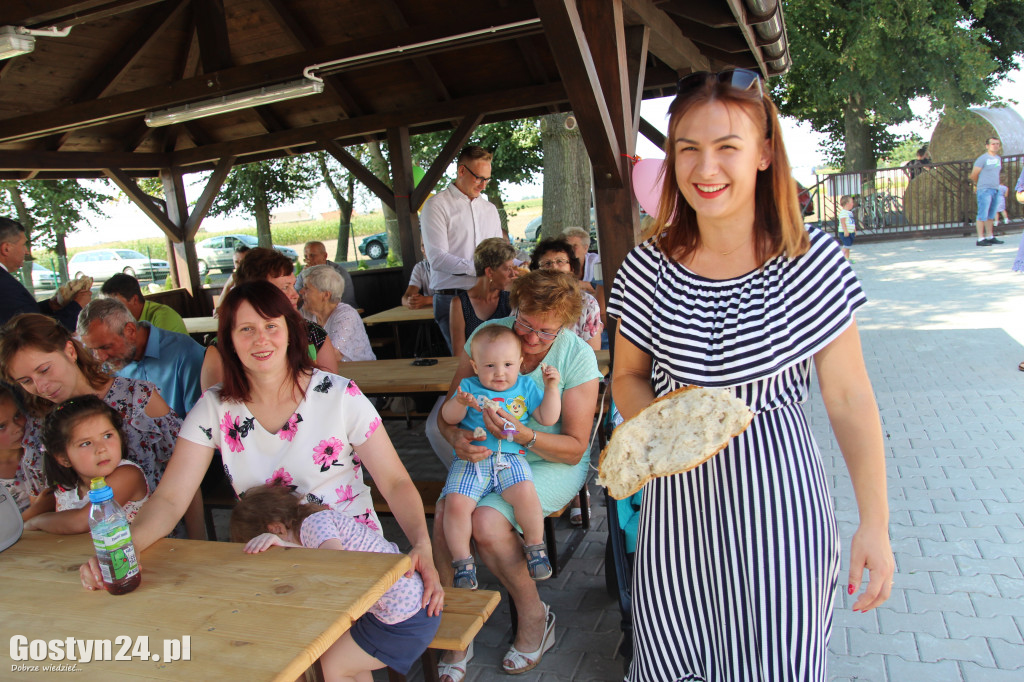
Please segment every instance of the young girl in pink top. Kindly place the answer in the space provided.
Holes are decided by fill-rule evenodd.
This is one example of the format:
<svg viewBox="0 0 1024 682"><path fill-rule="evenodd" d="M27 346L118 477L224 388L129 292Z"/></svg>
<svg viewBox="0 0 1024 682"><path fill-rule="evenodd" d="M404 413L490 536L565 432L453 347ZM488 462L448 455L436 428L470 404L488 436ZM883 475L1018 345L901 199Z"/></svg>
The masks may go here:
<svg viewBox="0 0 1024 682"><path fill-rule="evenodd" d="M387 666L405 675L414 663L420 657L434 637L440 624L440 616L430 617L422 605L423 583L418 571L401 578L320 658L326 680L372 681L371 671ZM241 497L232 514L230 525L232 542L246 542L245 551L249 553L263 552L273 546L316 548L368 552L399 553L397 546L351 516L318 504L307 504L288 487L281 485L263 485L248 489Z"/></svg>

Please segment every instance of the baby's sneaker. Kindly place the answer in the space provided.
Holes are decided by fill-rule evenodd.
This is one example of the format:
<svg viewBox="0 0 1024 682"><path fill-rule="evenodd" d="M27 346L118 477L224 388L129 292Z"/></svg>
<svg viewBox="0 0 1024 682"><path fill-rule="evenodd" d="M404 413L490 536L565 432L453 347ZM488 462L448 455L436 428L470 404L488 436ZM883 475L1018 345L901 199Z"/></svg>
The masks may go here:
<svg viewBox="0 0 1024 682"><path fill-rule="evenodd" d="M452 585L456 588L473 589L477 589L479 585L476 572L475 561L473 557L469 556L468 558L455 560L452 563L455 573Z"/></svg>
<svg viewBox="0 0 1024 682"><path fill-rule="evenodd" d="M526 555L529 573L532 579L536 581L545 580L551 577L553 573L553 569L546 551L546 545L542 544L528 545L524 546L524 551Z"/></svg>

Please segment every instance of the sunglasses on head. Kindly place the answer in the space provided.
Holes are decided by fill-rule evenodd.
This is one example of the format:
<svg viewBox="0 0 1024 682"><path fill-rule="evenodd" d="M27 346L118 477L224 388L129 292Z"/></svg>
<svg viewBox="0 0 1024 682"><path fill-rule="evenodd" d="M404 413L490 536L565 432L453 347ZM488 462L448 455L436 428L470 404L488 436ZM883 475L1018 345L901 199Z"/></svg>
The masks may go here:
<svg viewBox="0 0 1024 682"><path fill-rule="evenodd" d="M763 97L763 90L761 77L756 71L741 68L721 71L716 73L705 71L694 72L681 78L677 81L677 95L685 95L697 90L705 85L709 77L713 77L720 84L727 86L732 90L739 93L749 93L759 98Z"/></svg>

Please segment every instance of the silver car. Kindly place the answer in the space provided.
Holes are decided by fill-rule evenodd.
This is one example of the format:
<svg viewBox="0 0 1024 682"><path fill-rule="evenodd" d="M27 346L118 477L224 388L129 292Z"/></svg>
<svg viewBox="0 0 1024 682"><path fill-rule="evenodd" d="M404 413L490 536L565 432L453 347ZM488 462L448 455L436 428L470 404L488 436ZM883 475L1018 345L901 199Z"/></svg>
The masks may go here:
<svg viewBox="0 0 1024 682"><path fill-rule="evenodd" d="M96 280L105 280L118 273L123 273L139 279L164 280L169 273L169 264L166 260L152 259L137 251L129 249L102 249L77 253L68 261L68 271L73 280L85 274Z"/></svg>
<svg viewBox="0 0 1024 682"><path fill-rule="evenodd" d="M258 244L257 237L250 235L235 234L213 237L196 243L196 248L199 272L204 275L211 270L218 269L225 274L234 270L233 256L236 246L242 242L250 248L256 248ZM298 253L293 249L276 245L272 247L287 257L294 263L298 260Z"/></svg>

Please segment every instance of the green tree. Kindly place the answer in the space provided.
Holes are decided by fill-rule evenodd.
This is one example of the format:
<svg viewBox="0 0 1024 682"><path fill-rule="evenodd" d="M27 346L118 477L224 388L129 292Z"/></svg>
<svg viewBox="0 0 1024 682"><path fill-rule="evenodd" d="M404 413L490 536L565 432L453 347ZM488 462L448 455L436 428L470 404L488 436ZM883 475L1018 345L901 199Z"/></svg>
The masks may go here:
<svg viewBox="0 0 1024 682"><path fill-rule="evenodd" d="M209 212L210 216L233 214L255 219L257 228L257 237L261 247L271 247L270 215L273 209L306 196L314 187L318 172L312 159L305 155L276 159L235 166L229 174Z"/></svg>
<svg viewBox="0 0 1024 682"><path fill-rule="evenodd" d="M806 121L829 136L829 162L842 164L846 170L871 169L899 140L888 132L888 127L914 118L909 104L912 99L925 96L935 110L953 111L989 101L998 78L1014 67L1015 58L1024 51L1024 0L786 0L785 16L793 67L774 85L773 94L783 113Z"/></svg>
<svg viewBox="0 0 1024 682"><path fill-rule="evenodd" d="M68 278L65 236L83 225L89 225L89 214L104 216L103 204L111 197L76 179L4 181L6 202L25 228L31 245L52 248L58 256L59 275L65 282ZM24 281L31 282L30 270Z"/></svg>
<svg viewBox="0 0 1024 682"><path fill-rule="evenodd" d="M329 156L324 152L318 152L313 155L321 175L338 207L339 213L339 220L336 252L334 262L343 262L348 260L348 241L352 233L351 223L355 194L355 177L346 171L340 169L340 164L334 163L329 163Z"/></svg>

